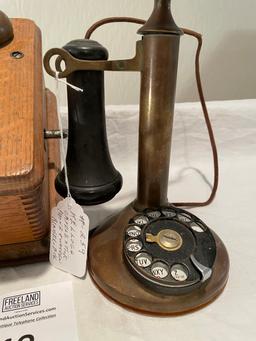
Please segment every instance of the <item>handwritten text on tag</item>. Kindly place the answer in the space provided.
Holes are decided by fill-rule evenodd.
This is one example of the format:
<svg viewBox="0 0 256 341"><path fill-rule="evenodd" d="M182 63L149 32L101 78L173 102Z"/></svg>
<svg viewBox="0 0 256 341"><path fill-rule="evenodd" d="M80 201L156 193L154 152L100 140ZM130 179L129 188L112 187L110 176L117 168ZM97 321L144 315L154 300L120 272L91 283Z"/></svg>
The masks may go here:
<svg viewBox="0 0 256 341"><path fill-rule="evenodd" d="M57 207L52 209L51 222L51 234L50 257L50 261L52 265L59 269L72 274L78 277L83 277L86 271L87 249L88 242L89 222L89 218L83 211L82 207L77 204L71 197L68 197L58 203Z"/></svg>

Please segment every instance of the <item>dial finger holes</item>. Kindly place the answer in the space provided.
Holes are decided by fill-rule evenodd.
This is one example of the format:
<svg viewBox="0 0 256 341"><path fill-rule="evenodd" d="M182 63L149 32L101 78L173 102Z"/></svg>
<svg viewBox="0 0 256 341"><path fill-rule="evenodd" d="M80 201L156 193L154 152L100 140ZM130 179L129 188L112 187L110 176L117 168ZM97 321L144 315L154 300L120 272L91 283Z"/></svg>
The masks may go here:
<svg viewBox="0 0 256 341"><path fill-rule="evenodd" d="M137 239L133 239L129 240L126 244L126 249L131 252L139 252L142 248L142 242Z"/></svg>
<svg viewBox="0 0 256 341"><path fill-rule="evenodd" d="M135 260L136 264L140 267L145 268L151 265L152 263L152 257L148 254L144 252L143 252L139 254L135 257Z"/></svg>
<svg viewBox="0 0 256 341"><path fill-rule="evenodd" d="M165 208L161 210L163 215L169 218L174 218L172 217L176 216L176 213L173 209Z"/></svg>
<svg viewBox="0 0 256 341"><path fill-rule="evenodd" d="M205 228L199 223L194 223L194 222L190 224L191 228L196 232L200 233L205 232Z"/></svg>
<svg viewBox="0 0 256 341"><path fill-rule="evenodd" d="M154 277L162 279L168 276L169 272L169 268L168 267L165 263L161 262L157 262L153 264L151 268L151 272Z"/></svg>
<svg viewBox="0 0 256 341"><path fill-rule="evenodd" d="M148 211L147 214L148 216L154 219L159 218L161 216L161 212L160 212L156 210L154 211Z"/></svg>
<svg viewBox="0 0 256 341"><path fill-rule="evenodd" d="M178 214L178 219L182 222L186 223L190 222L192 218L191 217L189 214L183 213L182 214Z"/></svg>
<svg viewBox="0 0 256 341"><path fill-rule="evenodd" d="M130 237L137 237L141 235L141 228L139 226L133 225L134 226L130 226L126 231L127 235Z"/></svg>
<svg viewBox="0 0 256 341"><path fill-rule="evenodd" d="M176 264L171 267L171 276L177 281L182 282L186 280L187 280L188 276L188 271L186 267L184 265L180 264Z"/></svg>
<svg viewBox="0 0 256 341"><path fill-rule="evenodd" d="M143 215L139 216L138 216L134 218L134 221L137 225L142 226L148 223L149 221L149 219L145 216L141 216Z"/></svg>

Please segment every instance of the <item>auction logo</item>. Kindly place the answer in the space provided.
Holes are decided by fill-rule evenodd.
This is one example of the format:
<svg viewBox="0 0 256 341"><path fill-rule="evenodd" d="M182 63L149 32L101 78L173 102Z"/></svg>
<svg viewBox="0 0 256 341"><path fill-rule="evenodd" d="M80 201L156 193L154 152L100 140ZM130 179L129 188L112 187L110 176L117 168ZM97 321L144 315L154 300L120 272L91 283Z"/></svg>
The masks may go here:
<svg viewBox="0 0 256 341"><path fill-rule="evenodd" d="M7 312L22 309L34 307L40 305L40 297L41 299L40 291L36 291L36 292L27 293L13 296L7 297L3 299L2 310L2 312Z"/></svg>

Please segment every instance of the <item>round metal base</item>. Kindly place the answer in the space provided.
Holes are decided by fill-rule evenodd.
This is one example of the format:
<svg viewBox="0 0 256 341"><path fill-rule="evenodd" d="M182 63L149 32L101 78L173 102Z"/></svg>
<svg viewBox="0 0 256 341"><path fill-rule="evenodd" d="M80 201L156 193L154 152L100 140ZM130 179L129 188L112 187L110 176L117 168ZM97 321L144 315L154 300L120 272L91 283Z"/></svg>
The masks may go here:
<svg viewBox="0 0 256 341"><path fill-rule="evenodd" d="M89 271L94 282L105 295L125 307L142 313L162 315L176 315L192 311L200 308L206 305L212 301L221 293L225 286L228 278L229 266L229 258L225 246L219 237L213 233L215 239L217 251L216 257L211 278L204 284L190 293L182 295L161 295L149 290L133 276L124 261L122 251L124 230L130 218L136 214L131 204L120 213L108 221L101 227L95 230L90 240L89 247Z"/></svg>

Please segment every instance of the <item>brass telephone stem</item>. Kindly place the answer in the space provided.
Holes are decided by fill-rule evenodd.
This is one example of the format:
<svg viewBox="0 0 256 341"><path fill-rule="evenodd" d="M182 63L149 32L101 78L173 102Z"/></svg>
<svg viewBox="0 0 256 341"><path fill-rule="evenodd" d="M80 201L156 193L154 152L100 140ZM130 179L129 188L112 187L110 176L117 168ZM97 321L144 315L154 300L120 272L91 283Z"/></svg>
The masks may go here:
<svg viewBox="0 0 256 341"><path fill-rule="evenodd" d="M141 76L140 119L139 126L139 141L138 186L137 199L135 203L135 208L140 209L147 207L155 207L168 204L167 194L169 174L170 152L174 110L177 72L180 35L172 34L148 34L143 37L143 45L144 61Z"/></svg>
<svg viewBox="0 0 256 341"><path fill-rule="evenodd" d="M218 188L219 176L218 154L214 135L210 120L210 119L206 104L203 91L200 73L200 54L202 46L202 36L201 34L186 28L181 28L185 35L191 36L197 39L198 45L196 53L195 64L195 73L198 92L208 132L212 150L214 169L214 179L211 193L209 197L206 201L200 202L182 202L174 203L175 206L196 207L200 207L209 205L214 199ZM129 17L110 17L101 20L93 24L87 31L85 35L85 39L90 39L93 32L98 28L106 24L119 22L123 22L139 24L144 25L146 21L141 19Z"/></svg>
<svg viewBox="0 0 256 341"><path fill-rule="evenodd" d="M213 233L217 249L216 256L209 282L199 286L185 295L179 290L180 295L160 295L155 293L153 286L145 289L146 278L142 278L142 284L138 280L138 269L132 274L124 259L125 248L124 239L129 224L138 215L138 210L148 207L160 206L167 203L167 189L170 155L173 114L179 45L179 39L182 32L175 23L170 12L170 0L155 0L155 5L151 16L139 31L143 36L141 53L143 58L140 70L142 81L140 106L139 168L138 179L138 192L136 202L129 205L117 215L110 219L93 233L90 240L89 257L89 270L93 280L103 293L115 301L129 308L143 312L161 315L184 313L201 307L210 302L220 294L226 284L228 276L229 262L225 247L218 236ZM161 245L169 247L172 243L166 230L163 235ZM143 246L143 242L137 239L136 244ZM201 272L203 277L207 278L203 272L204 268ZM141 239L145 238L143 230ZM157 251L155 255L158 258Z"/></svg>

